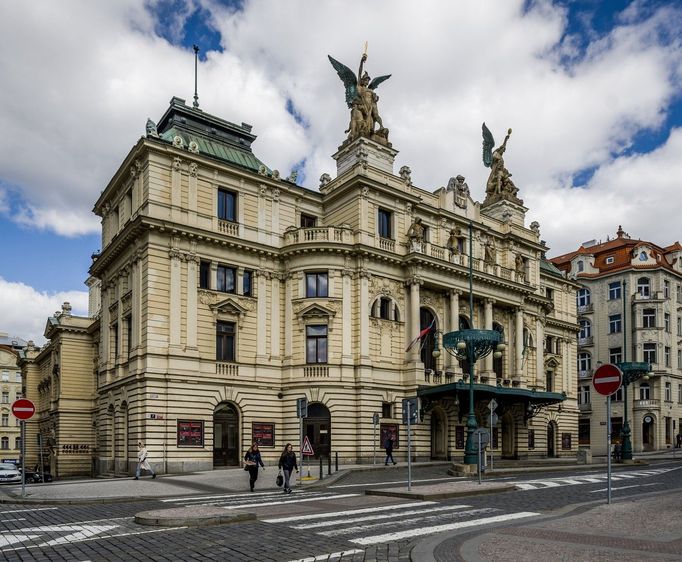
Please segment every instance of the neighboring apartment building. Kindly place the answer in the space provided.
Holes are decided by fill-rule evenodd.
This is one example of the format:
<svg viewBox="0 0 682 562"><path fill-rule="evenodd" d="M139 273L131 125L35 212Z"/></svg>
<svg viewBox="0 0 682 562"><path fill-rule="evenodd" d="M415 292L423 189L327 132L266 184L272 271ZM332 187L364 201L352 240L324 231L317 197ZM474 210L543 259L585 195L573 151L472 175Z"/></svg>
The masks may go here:
<svg viewBox="0 0 682 562"><path fill-rule="evenodd" d="M6 333L0 331L0 390L1 394L0 405L0 461L19 461L21 451L21 441L20 422L11 414L11 404L17 399L22 397L22 378L20 369L18 365L19 351L28 344L20 338L10 336Z"/></svg>
<svg viewBox="0 0 682 562"><path fill-rule="evenodd" d="M336 154L337 177L321 176L319 191L304 188L265 166L253 153L251 126L231 124L174 98L158 124L148 123L147 134L134 145L94 206L102 220L102 251L94 256L89 279L93 320L78 327L80 360L75 371L85 377L89 360L94 367L95 403L92 437L84 419L82 444L94 437L92 452L98 473L124 475L135 469L137 440L146 441L151 461L160 472L176 472L239 464L246 448L257 439L266 462L276 462L285 442L299 443L298 397L309 399L308 416L301 424L317 455L339 454L341 461L371 462L373 451L389 433L397 438L396 458L406 458L405 429L401 424L401 399L421 395L423 422L415 426L414 449L418 459L463 457L468 393L463 367L447 353L433 354L444 332L471 326L499 331L508 347L499 360L490 355L476 365L476 411L485 425L490 398L497 399L499 421L492 434L497 456L574 456L577 449L576 325L575 284L544 259L537 223L527 229L521 200L497 194L480 204L472 200L462 178L432 192L413 185L407 165L394 174L395 149L364 137L344 142ZM472 223L474 316L468 312L468 223ZM85 415L92 388L79 382L81 413ZM406 352L407 344L432 326L423 343ZM374 442L373 414L381 416ZM86 333L94 345L88 353ZM40 368L42 381L50 368Z"/></svg>
<svg viewBox="0 0 682 562"><path fill-rule="evenodd" d="M576 294L580 329L578 340L578 397L580 412L580 445L591 447L595 454L604 454L606 449L605 427L606 411L605 398L595 393L591 383L591 376L598 363L616 363L622 361L650 362L652 373L628 386L628 419L632 432L633 452L673 447L682 422L682 246L677 242L665 248L650 242L631 238L619 227L616 238L603 243L585 243L577 251L551 259L556 266L581 283L582 287ZM623 393L622 388L612 399L612 421L614 442L619 442L624 413Z"/></svg>

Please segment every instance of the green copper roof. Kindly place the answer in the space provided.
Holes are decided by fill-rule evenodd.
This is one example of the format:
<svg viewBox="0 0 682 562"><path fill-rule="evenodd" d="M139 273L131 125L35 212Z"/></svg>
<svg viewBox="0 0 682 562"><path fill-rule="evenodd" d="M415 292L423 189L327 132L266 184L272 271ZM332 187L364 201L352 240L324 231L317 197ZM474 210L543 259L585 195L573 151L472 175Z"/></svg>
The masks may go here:
<svg viewBox="0 0 682 562"><path fill-rule="evenodd" d="M552 275L564 278L563 272L557 268L554 264L544 259L540 259L540 269L545 272Z"/></svg>
<svg viewBox="0 0 682 562"><path fill-rule="evenodd" d="M474 389L475 395L479 400L484 396L486 399L495 398L519 399L521 401L527 401L531 403L557 403L566 400L566 394L559 393L539 391L523 388L518 388L497 386L482 384L474 384ZM418 389L417 396L427 396L435 398L444 395L453 395L457 393L469 392L469 384L462 381L453 383L440 385L432 387L422 387Z"/></svg>

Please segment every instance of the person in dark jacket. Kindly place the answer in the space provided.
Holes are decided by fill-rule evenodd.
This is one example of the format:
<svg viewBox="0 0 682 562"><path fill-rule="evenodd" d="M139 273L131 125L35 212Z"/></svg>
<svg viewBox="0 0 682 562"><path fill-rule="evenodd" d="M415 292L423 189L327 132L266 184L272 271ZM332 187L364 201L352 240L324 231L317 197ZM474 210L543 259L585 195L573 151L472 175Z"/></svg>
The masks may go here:
<svg viewBox="0 0 682 562"><path fill-rule="evenodd" d="M393 439L389 435L385 441L384 445L386 452L386 456L385 465L388 466L389 461L389 457L393 465L397 465L393 458Z"/></svg>
<svg viewBox="0 0 682 562"><path fill-rule="evenodd" d="M259 466L265 469L258 447L258 443L253 443L253 444L246 453L244 457L245 464L245 468L249 473L250 481L249 479L250 487L250 491L253 492L254 490L255 483L258 477Z"/></svg>
<svg viewBox="0 0 682 562"><path fill-rule="evenodd" d="M292 492L290 485L290 478L293 470L295 469L298 474L298 469L296 457L291 443L287 443L280 457L278 467L283 471L284 479L284 493L287 494Z"/></svg>

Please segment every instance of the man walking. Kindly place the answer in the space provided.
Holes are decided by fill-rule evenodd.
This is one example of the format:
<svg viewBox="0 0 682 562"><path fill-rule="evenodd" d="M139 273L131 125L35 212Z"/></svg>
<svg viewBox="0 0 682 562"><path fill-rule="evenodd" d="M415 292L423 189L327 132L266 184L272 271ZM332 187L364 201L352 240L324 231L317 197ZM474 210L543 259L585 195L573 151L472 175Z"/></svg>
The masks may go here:
<svg viewBox="0 0 682 562"><path fill-rule="evenodd" d="M140 440L138 443L138 462L136 470L135 480L139 480L141 469L151 472L152 478L153 479L157 477L151 466L147 460L148 453L146 448Z"/></svg>
<svg viewBox="0 0 682 562"><path fill-rule="evenodd" d="M389 435L386 439L384 444L386 455L385 466L388 466L389 460L390 459L393 465L397 465L393 458L393 438Z"/></svg>

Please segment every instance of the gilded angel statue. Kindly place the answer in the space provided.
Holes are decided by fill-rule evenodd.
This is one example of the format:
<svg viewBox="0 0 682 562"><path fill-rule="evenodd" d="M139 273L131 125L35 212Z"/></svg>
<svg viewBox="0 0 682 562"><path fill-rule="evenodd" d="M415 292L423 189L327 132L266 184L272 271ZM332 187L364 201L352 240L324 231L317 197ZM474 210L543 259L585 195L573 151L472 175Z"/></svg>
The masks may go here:
<svg viewBox="0 0 682 562"><path fill-rule="evenodd" d="M506 150L506 145L512 132L511 128L509 129L502 145L493 151L495 142L491 132L483 122L482 126L483 144L483 162L486 167L490 167L491 171L486 186L486 198L492 197L517 199L518 190L511 179L512 174L506 169L503 156Z"/></svg>
<svg viewBox="0 0 682 562"><path fill-rule="evenodd" d="M379 98L374 90L392 75L384 75L371 79L367 72L362 70L367 58L366 51L362 56L357 77L351 69L329 56L329 60L344 84L347 105L351 109L350 124L346 132L350 141L362 136L370 138L383 144L388 144L388 129L384 128L381 118L378 112L377 103ZM375 129L378 124L379 129Z"/></svg>

